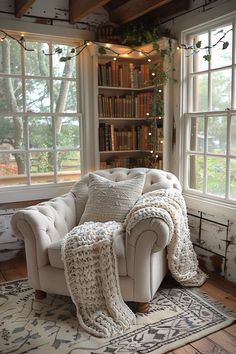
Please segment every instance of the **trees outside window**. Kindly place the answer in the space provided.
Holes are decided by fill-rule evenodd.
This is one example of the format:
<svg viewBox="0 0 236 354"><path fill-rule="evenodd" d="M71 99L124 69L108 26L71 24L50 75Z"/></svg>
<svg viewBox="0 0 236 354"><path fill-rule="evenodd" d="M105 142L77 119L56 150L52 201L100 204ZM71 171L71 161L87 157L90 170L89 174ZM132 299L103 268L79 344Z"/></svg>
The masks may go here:
<svg viewBox="0 0 236 354"><path fill-rule="evenodd" d="M78 96L79 81L76 56L65 62L61 62L59 54L44 55L59 52L65 56L71 52L72 46L67 44L55 43L51 41L36 41L27 39L27 46L35 50L31 52L25 51L17 42L10 38L6 38L0 45L0 188L10 188L14 186L48 184L56 184L69 181L77 180L81 173L80 142L80 135L81 117Z"/></svg>
<svg viewBox="0 0 236 354"><path fill-rule="evenodd" d="M236 45L235 24L234 20L209 27L205 30L200 30L186 35L186 41L193 45L197 43L202 47L208 47L205 54L201 49L197 54L187 56L183 52L183 58L185 66L185 90L187 101L184 118L185 119L184 130L184 188L187 193L200 195L212 199L217 199L225 202L232 203L236 203L236 90ZM228 44L224 50L221 43L220 41L216 46L211 47L226 31L228 33L224 39ZM204 55L210 54L210 60L205 60Z"/></svg>

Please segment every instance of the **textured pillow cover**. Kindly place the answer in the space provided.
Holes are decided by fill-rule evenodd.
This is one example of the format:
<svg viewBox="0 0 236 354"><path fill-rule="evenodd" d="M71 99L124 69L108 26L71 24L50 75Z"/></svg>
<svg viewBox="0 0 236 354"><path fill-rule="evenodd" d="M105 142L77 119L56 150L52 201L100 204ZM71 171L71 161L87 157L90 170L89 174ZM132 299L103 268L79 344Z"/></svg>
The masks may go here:
<svg viewBox="0 0 236 354"><path fill-rule="evenodd" d="M89 176L88 199L85 209L79 224L90 221L99 222L113 221L119 222L123 222L128 213L142 193L145 181L145 174L138 174L130 179L124 180L117 182L112 181L98 175L90 173Z"/></svg>

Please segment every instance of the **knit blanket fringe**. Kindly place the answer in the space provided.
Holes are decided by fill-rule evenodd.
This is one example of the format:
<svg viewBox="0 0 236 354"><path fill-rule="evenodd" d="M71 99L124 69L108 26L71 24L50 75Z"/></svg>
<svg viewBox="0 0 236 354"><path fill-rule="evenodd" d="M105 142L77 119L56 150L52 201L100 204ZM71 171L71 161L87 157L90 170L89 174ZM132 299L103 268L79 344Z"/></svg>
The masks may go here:
<svg viewBox="0 0 236 354"><path fill-rule="evenodd" d="M174 279L184 286L200 286L206 281L206 275L199 269L197 258L190 238L185 201L180 191L173 189L162 189L147 193L141 196L127 216L123 225L114 221L102 223L98 222L87 222L72 229L63 240L62 249L62 258L64 262L66 280L72 299L76 306L78 320L82 327L93 335L100 337L108 337L123 333L135 322L135 316L122 299L120 289L116 255L114 249L114 236L118 233L126 231L126 238L130 234L133 227L138 223L147 218L159 218L165 221L169 228L169 242L167 249L168 267Z"/></svg>

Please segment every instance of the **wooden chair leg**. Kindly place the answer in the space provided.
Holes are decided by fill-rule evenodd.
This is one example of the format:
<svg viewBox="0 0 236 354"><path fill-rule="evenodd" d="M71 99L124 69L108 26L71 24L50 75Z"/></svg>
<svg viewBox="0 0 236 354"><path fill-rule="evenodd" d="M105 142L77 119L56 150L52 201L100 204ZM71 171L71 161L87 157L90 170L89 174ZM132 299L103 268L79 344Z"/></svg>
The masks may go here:
<svg viewBox="0 0 236 354"><path fill-rule="evenodd" d="M35 290L35 299L40 300L44 299L44 297L45 299L47 295L46 292L45 292L41 290Z"/></svg>
<svg viewBox="0 0 236 354"><path fill-rule="evenodd" d="M147 302L138 302L137 305L137 312L142 313L147 313L149 309L149 303Z"/></svg>

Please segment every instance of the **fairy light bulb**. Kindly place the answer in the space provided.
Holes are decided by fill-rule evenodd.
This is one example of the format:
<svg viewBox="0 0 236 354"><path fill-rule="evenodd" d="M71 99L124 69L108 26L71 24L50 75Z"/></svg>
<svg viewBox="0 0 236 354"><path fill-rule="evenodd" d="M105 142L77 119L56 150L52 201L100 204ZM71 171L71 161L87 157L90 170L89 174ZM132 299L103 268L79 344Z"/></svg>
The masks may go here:
<svg viewBox="0 0 236 354"><path fill-rule="evenodd" d="M128 57L128 53L125 53L124 56L127 57Z"/></svg>
<svg viewBox="0 0 236 354"><path fill-rule="evenodd" d="M4 40L4 38L0 38L0 42L3 42Z"/></svg>
<svg viewBox="0 0 236 354"><path fill-rule="evenodd" d="M180 50L180 47L178 46L175 48L178 50Z"/></svg>
<svg viewBox="0 0 236 354"><path fill-rule="evenodd" d="M151 60L152 59L148 58L148 62L151 62Z"/></svg>
<svg viewBox="0 0 236 354"><path fill-rule="evenodd" d="M161 140L160 143L163 144L163 140Z"/></svg>
<svg viewBox="0 0 236 354"><path fill-rule="evenodd" d="M149 116L151 114L148 112L147 111L146 116Z"/></svg>
<svg viewBox="0 0 236 354"><path fill-rule="evenodd" d="M143 56L143 54L140 50L139 55L142 56Z"/></svg>
<svg viewBox="0 0 236 354"><path fill-rule="evenodd" d="M106 43L105 46L105 47L110 48L111 46L111 44L110 43Z"/></svg>
<svg viewBox="0 0 236 354"><path fill-rule="evenodd" d="M150 150L151 155L153 152L153 150Z"/></svg>
<svg viewBox="0 0 236 354"><path fill-rule="evenodd" d="M161 93L162 91L162 89L159 89L158 92Z"/></svg>
<svg viewBox="0 0 236 354"><path fill-rule="evenodd" d="M158 158L160 156L157 154L156 153L155 158Z"/></svg>
<svg viewBox="0 0 236 354"><path fill-rule="evenodd" d="M155 76L155 72L152 72L151 75L154 76Z"/></svg>
<svg viewBox="0 0 236 354"><path fill-rule="evenodd" d="M153 134L150 132L147 134L150 136Z"/></svg>
<svg viewBox="0 0 236 354"><path fill-rule="evenodd" d="M113 60L116 61L118 59L115 57L113 57Z"/></svg>

